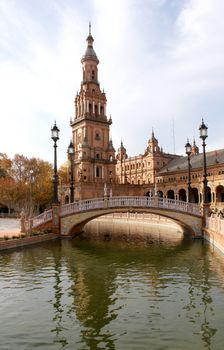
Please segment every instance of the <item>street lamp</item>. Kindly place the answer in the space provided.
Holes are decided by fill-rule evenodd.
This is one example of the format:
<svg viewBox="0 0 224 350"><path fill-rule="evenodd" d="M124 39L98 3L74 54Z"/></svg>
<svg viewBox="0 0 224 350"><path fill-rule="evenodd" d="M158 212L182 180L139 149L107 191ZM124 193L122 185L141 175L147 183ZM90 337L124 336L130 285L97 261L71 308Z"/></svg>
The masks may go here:
<svg viewBox="0 0 224 350"><path fill-rule="evenodd" d="M56 121L54 125L51 129L51 137L54 142L54 167L53 184L53 192L54 190L53 199L53 203L57 204L58 202L58 181L57 164L57 142L59 139L59 131L60 131L56 125Z"/></svg>
<svg viewBox="0 0 224 350"><path fill-rule="evenodd" d="M192 152L192 148L190 142L189 144L189 139L187 139L187 142L185 146L185 151L187 155L188 165L188 195L187 199L188 197L188 202L191 202L191 171L190 166L191 168L190 161L190 156Z"/></svg>
<svg viewBox="0 0 224 350"><path fill-rule="evenodd" d="M208 135L207 136L207 131L208 127L204 124L204 121L202 117L202 122L199 128L200 134L200 138L202 139L203 153L203 201L204 203L208 203L208 191L207 182L208 184L207 175L206 156L205 148L206 144L205 143L205 139L206 139Z"/></svg>
<svg viewBox="0 0 224 350"><path fill-rule="evenodd" d="M33 196L32 191L33 193L32 189L32 186L34 178L33 176L34 172L31 168L30 173L30 216L32 216L32 204L33 206L32 199L32 194Z"/></svg>
<svg viewBox="0 0 224 350"><path fill-rule="evenodd" d="M70 163L71 167L70 172L71 170L70 181L70 202L73 203L74 201L74 179L73 172L74 168L73 170L74 153L74 146L72 142L73 141L71 141L68 147L68 148L67 152L70 159Z"/></svg>

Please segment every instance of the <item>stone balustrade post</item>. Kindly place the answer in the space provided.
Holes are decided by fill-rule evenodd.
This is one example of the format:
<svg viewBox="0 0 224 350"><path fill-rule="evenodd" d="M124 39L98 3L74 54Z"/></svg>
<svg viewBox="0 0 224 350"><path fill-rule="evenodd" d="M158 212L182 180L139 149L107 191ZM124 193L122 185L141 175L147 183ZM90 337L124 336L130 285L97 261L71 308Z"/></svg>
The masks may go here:
<svg viewBox="0 0 224 350"><path fill-rule="evenodd" d="M104 197L104 209L107 208L108 208L108 201L107 197Z"/></svg>
<svg viewBox="0 0 224 350"><path fill-rule="evenodd" d="M52 205L52 228L54 233L59 234L61 233L60 226L60 205L59 203L55 203L53 204Z"/></svg>

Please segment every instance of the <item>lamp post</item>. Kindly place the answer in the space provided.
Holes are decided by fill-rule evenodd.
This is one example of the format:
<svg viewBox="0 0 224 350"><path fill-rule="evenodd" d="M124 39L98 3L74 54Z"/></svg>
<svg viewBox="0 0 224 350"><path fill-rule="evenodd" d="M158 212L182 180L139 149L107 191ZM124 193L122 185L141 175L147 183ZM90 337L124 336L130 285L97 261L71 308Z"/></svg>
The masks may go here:
<svg viewBox="0 0 224 350"><path fill-rule="evenodd" d="M203 153L203 201L204 203L208 203L208 191L207 182L208 184L207 175L206 156L205 148L206 144L205 143L205 139L206 139L208 135L207 136L207 131L208 127L204 124L204 121L202 117L202 122L199 128L200 134L200 138L202 139Z"/></svg>
<svg viewBox="0 0 224 350"><path fill-rule="evenodd" d="M32 207L33 203L31 202L33 202L32 200L33 192L32 194L33 190L33 189L32 187L34 178L33 175L34 172L31 168L30 173L30 208L29 213L30 215L28 216L32 216Z"/></svg>
<svg viewBox="0 0 224 350"><path fill-rule="evenodd" d="M188 202L191 202L191 171L190 166L191 168L190 161L190 156L192 152L192 149L191 144L190 144L188 139L187 138L187 142L185 146L185 150L187 155L188 165L188 190L187 188L188 197L187 195Z"/></svg>
<svg viewBox="0 0 224 350"><path fill-rule="evenodd" d="M51 137L54 142L54 167L53 184L53 203L56 204L58 203L58 181L57 164L57 142L59 139L59 131L60 131L56 125L56 121L54 125L51 129Z"/></svg>
<svg viewBox="0 0 224 350"><path fill-rule="evenodd" d="M74 174L73 172L74 168L73 170L74 158L74 146L72 142L73 141L71 141L68 147L68 148L67 152L70 160L71 167L70 172L71 172L70 181L70 202L73 203L74 201Z"/></svg>

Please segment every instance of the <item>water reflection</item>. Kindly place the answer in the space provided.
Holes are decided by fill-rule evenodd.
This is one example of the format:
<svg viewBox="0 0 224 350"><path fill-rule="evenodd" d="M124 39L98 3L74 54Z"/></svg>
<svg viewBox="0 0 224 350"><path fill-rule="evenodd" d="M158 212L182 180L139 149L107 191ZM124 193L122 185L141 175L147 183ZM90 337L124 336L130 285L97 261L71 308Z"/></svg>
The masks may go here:
<svg viewBox="0 0 224 350"><path fill-rule="evenodd" d="M218 349L223 340L222 331L224 325L223 316L223 276L219 273L224 270L224 261L209 250L207 245L189 240L168 241L138 245L114 242L87 242L80 240L46 243L40 246L10 253L5 253L0 256L0 285L1 289L0 304L1 319L0 324L0 335L3 349L9 348L26 349L41 348L35 332L39 332L39 336L45 343L44 349L148 349L171 349L176 348L189 349L196 345L198 349ZM3 312L3 301L9 291L13 293L12 299L7 299L8 309L17 308L22 323L24 318L29 317L29 332L31 340L27 348L18 341L21 337L15 320ZM25 300L37 294L33 293L41 293L30 307ZM24 303L19 298L17 293L12 291L18 287L24 294ZM9 336L10 332L16 334L16 344ZM36 308L44 311L35 319ZM215 258L219 264L217 273L214 262ZM42 323L45 330L39 328Z"/></svg>

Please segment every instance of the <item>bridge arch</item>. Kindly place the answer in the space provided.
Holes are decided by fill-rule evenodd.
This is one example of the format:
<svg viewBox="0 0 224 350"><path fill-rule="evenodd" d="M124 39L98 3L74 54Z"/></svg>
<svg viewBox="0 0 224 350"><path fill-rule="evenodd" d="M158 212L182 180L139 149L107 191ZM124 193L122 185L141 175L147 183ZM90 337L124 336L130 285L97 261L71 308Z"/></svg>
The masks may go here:
<svg viewBox="0 0 224 350"><path fill-rule="evenodd" d="M194 230L194 227L188 223L184 222L185 221L174 217L169 214L171 213L158 212L155 210L143 210L140 208L136 208L135 210L131 210L127 207L125 211L124 207L123 209L117 209L102 211L104 212L100 211L94 213L90 213L89 217L87 217L78 223L74 222L73 224L70 216L70 220L69 220L71 224L67 226L67 232L64 232L64 235L72 237L78 236L83 230L85 225L89 222L95 219L109 214L118 213L146 213L158 215L169 219L173 222L177 224L183 231L185 236L198 237L198 232Z"/></svg>

